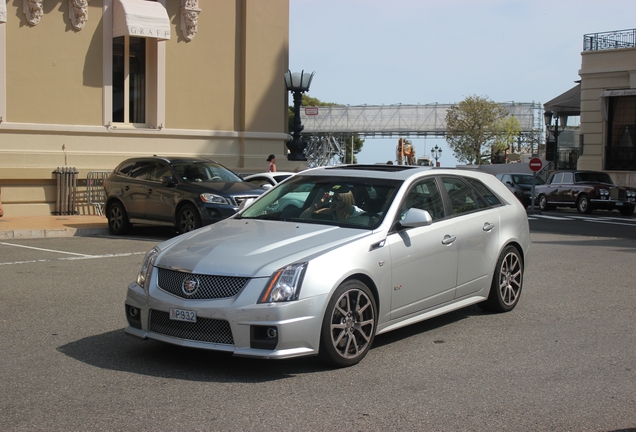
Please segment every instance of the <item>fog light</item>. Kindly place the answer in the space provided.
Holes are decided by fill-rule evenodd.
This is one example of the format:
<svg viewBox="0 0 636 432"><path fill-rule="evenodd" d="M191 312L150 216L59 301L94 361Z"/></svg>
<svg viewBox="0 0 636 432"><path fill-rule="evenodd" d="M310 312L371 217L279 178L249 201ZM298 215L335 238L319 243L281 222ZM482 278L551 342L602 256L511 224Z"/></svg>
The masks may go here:
<svg viewBox="0 0 636 432"><path fill-rule="evenodd" d="M141 320L141 316L140 309L133 306L125 305L126 315L127 320L130 326L137 329L142 329Z"/></svg>
<svg viewBox="0 0 636 432"><path fill-rule="evenodd" d="M271 328L268 328L266 333L268 338L273 339L277 337L277 329L273 327L269 327Z"/></svg>

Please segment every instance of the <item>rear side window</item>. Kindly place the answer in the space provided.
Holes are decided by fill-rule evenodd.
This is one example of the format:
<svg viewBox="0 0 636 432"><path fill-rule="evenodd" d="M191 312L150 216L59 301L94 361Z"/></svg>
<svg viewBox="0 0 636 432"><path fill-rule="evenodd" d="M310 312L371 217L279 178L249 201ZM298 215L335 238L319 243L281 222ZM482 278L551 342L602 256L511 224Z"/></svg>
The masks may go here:
<svg viewBox="0 0 636 432"><path fill-rule="evenodd" d="M142 180L147 178L151 167L151 163L147 161L142 161L136 163L129 172L129 176L137 179Z"/></svg>
<svg viewBox="0 0 636 432"><path fill-rule="evenodd" d="M485 185L480 181L476 179L466 178L466 181L486 200L490 206L501 205L501 202L497 196Z"/></svg>
<svg viewBox="0 0 636 432"><path fill-rule="evenodd" d="M120 175L128 176L130 173L135 164L135 162L127 162L123 164L117 169L117 173L122 174Z"/></svg>
<svg viewBox="0 0 636 432"><path fill-rule="evenodd" d="M486 202L477 195L471 187L459 178L453 177L443 177L442 180L451 202L452 206L452 214L457 215L472 212L487 206Z"/></svg>

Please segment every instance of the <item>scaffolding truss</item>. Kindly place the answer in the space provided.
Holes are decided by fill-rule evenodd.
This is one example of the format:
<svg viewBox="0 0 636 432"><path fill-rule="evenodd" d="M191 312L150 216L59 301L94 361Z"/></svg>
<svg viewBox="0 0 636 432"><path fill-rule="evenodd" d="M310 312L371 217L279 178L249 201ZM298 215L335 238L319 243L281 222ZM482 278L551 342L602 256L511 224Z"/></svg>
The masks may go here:
<svg viewBox="0 0 636 432"><path fill-rule="evenodd" d="M303 107L311 109L301 109L301 121L304 127L302 134L309 143L305 153L310 167L333 165L344 162L344 147L352 136L375 137L431 137L446 137L446 114L452 104L400 105L366 106L335 106ZM543 112L541 103L521 103L510 102L501 104L520 122L521 132L517 145L518 151L533 153L532 149L539 144L543 128Z"/></svg>
<svg viewBox="0 0 636 432"><path fill-rule="evenodd" d="M446 114L452 104L402 105L374 106L369 105L357 106L327 106L313 107L309 112L301 108L301 121L304 126L303 135L356 134L362 136L442 136L446 136ZM501 104L519 121L523 133L530 133L542 127L542 107L540 103L521 103L510 102ZM313 114L307 116L306 111Z"/></svg>

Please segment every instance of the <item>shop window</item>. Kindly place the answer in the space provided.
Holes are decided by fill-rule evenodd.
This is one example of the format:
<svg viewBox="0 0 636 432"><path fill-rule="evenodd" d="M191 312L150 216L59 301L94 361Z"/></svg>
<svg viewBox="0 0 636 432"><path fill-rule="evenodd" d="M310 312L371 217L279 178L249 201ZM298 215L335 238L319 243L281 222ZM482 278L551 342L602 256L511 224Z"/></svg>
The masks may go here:
<svg viewBox="0 0 636 432"><path fill-rule="evenodd" d="M609 98L608 132L605 160L605 168L611 170L636 170L636 96L620 96Z"/></svg>

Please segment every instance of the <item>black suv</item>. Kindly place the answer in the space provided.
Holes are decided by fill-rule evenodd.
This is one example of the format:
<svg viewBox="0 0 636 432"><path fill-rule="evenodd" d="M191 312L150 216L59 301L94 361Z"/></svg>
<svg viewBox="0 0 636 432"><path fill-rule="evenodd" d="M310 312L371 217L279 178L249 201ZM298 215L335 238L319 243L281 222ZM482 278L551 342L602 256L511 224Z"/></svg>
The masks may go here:
<svg viewBox="0 0 636 432"><path fill-rule="evenodd" d="M255 198L262 194L264 190L244 181L238 175L215 161L201 158L169 157L152 156L127 159L119 165L103 182L106 195L105 213L107 217L110 232L117 235L124 233L134 223L173 226L180 233L184 233L221 220L235 214L243 201L249 198Z"/></svg>

